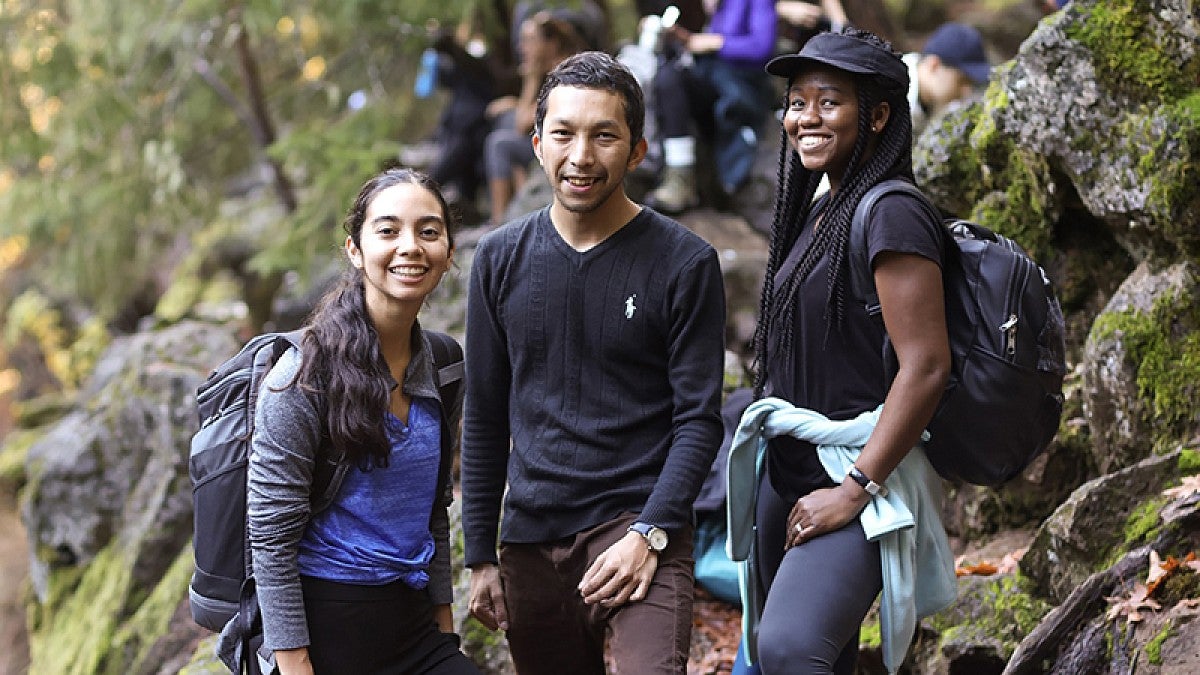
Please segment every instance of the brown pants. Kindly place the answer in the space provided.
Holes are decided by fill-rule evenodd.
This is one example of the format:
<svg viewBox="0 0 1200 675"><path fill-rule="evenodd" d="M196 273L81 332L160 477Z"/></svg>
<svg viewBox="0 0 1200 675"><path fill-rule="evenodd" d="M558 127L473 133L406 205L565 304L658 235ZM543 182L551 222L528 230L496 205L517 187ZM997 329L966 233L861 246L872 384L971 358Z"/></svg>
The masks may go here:
<svg viewBox="0 0 1200 675"><path fill-rule="evenodd" d="M602 552L625 535L636 514L627 514L553 543L500 545L500 573L504 589L510 626L507 635L513 662L519 675L605 674L604 650L607 633L615 675L685 675L690 642L694 580L692 528L671 532L669 547L660 555L657 569L646 599L611 609L584 603L577 587L591 562Z"/></svg>

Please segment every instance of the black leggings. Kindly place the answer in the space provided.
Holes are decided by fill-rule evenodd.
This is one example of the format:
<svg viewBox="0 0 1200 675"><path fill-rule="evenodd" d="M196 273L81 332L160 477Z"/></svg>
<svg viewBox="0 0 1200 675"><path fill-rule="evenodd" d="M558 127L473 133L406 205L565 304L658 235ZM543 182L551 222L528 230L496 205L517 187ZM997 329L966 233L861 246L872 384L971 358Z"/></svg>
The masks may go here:
<svg viewBox="0 0 1200 675"><path fill-rule="evenodd" d="M857 517L839 530L825 534L788 550L783 550L788 516L793 506L777 495L765 473L760 483L756 519L758 530L757 547L762 583L768 593L758 634L758 657L764 675L799 673L853 673L858 651L858 635L863 619L882 587L881 564L878 544L867 541Z"/></svg>
<svg viewBox="0 0 1200 675"><path fill-rule="evenodd" d="M425 591L413 589L400 581L382 586L351 585L303 577L302 583L310 641L309 654L316 675L418 675L479 675L478 669L458 648L458 636L440 632L433 616L433 608Z"/></svg>

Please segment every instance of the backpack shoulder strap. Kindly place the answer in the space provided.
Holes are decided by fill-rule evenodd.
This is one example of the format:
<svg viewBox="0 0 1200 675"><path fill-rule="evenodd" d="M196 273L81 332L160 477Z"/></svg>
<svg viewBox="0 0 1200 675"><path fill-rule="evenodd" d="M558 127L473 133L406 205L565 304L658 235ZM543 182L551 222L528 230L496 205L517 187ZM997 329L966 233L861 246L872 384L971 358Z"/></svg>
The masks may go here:
<svg viewBox="0 0 1200 675"><path fill-rule="evenodd" d="M435 370L436 383L443 402L454 399L463 379L464 367L462 346L449 335L438 331L424 330L425 335L431 347Z"/></svg>
<svg viewBox="0 0 1200 675"><path fill-rule="evenodd" d="M454 459L455 450L458 445L458 427L452 428L445 412L457 404L463 383L464 364L462 347L454 338L442 332L427 330L423 330L432 351L435 373L435 381L442 404L443 413L441 421L442 437L442 450L437 480L437 485L446 485L445 504L448 506L453 497L450 476ZM435 515L431 511L431 524Z"/></svg>
<svg viewBox="0 0 1200 675"><path fill-rule="evenodd" d="M901 179L888 179L873 186L863 195L856 207L852 219L849 246L850 280L853 297L863 302L868 315L876 316L882 313L868 257L866 234L867 221L878 200L887 194L900 193L912 195L941 221L940 215L920 189L911 183Z"/></svg>

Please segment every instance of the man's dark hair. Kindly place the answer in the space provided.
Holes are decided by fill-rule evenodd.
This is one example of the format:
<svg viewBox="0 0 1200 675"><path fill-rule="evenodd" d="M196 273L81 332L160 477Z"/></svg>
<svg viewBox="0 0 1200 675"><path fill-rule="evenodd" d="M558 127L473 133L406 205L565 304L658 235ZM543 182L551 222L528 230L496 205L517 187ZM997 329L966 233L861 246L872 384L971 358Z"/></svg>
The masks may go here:
<svg viewBox="0 0 1200 675"><path fill-rule="evenodd" d="M548 95L555 88L561 86L573 86L614 92L622 98L627 124L631 133L631 147L642 140L644 130L645 108L643 92L637 80L627 68L607 53L599 51L586 51L574 55L564 60L547 75L538 94L535 124L535 132L540 134L546 113Z"/></svg>

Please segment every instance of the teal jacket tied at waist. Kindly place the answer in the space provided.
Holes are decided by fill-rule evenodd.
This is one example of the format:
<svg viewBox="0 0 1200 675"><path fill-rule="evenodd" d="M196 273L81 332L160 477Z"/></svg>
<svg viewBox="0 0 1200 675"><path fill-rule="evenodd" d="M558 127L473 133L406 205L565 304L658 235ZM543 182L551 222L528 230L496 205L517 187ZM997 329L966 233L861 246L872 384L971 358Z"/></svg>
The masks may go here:
<svg viewBox="0 0 1200 675"><path fill-rule="evenodd" d="M957 588L953 557L940 517L941 480L918 445L911 451L886 480L887 496L873 496L859 517L867 538L880 544L883 585L880 612L883 660L889 672L896 672L903 661L919 618L935 613L955 600ZM847 421L833 421L814 411L796 407L780 398L765 398L750 405L741 418L728 456L727 495L728 532L727 551L732 560L739 561L745 652L752 663L756 658L755 638L763 606L754 562L756 496L768 439L785 434L815 444L820 461L831 479L840 483L872 433L883 406Z"/></svg>

